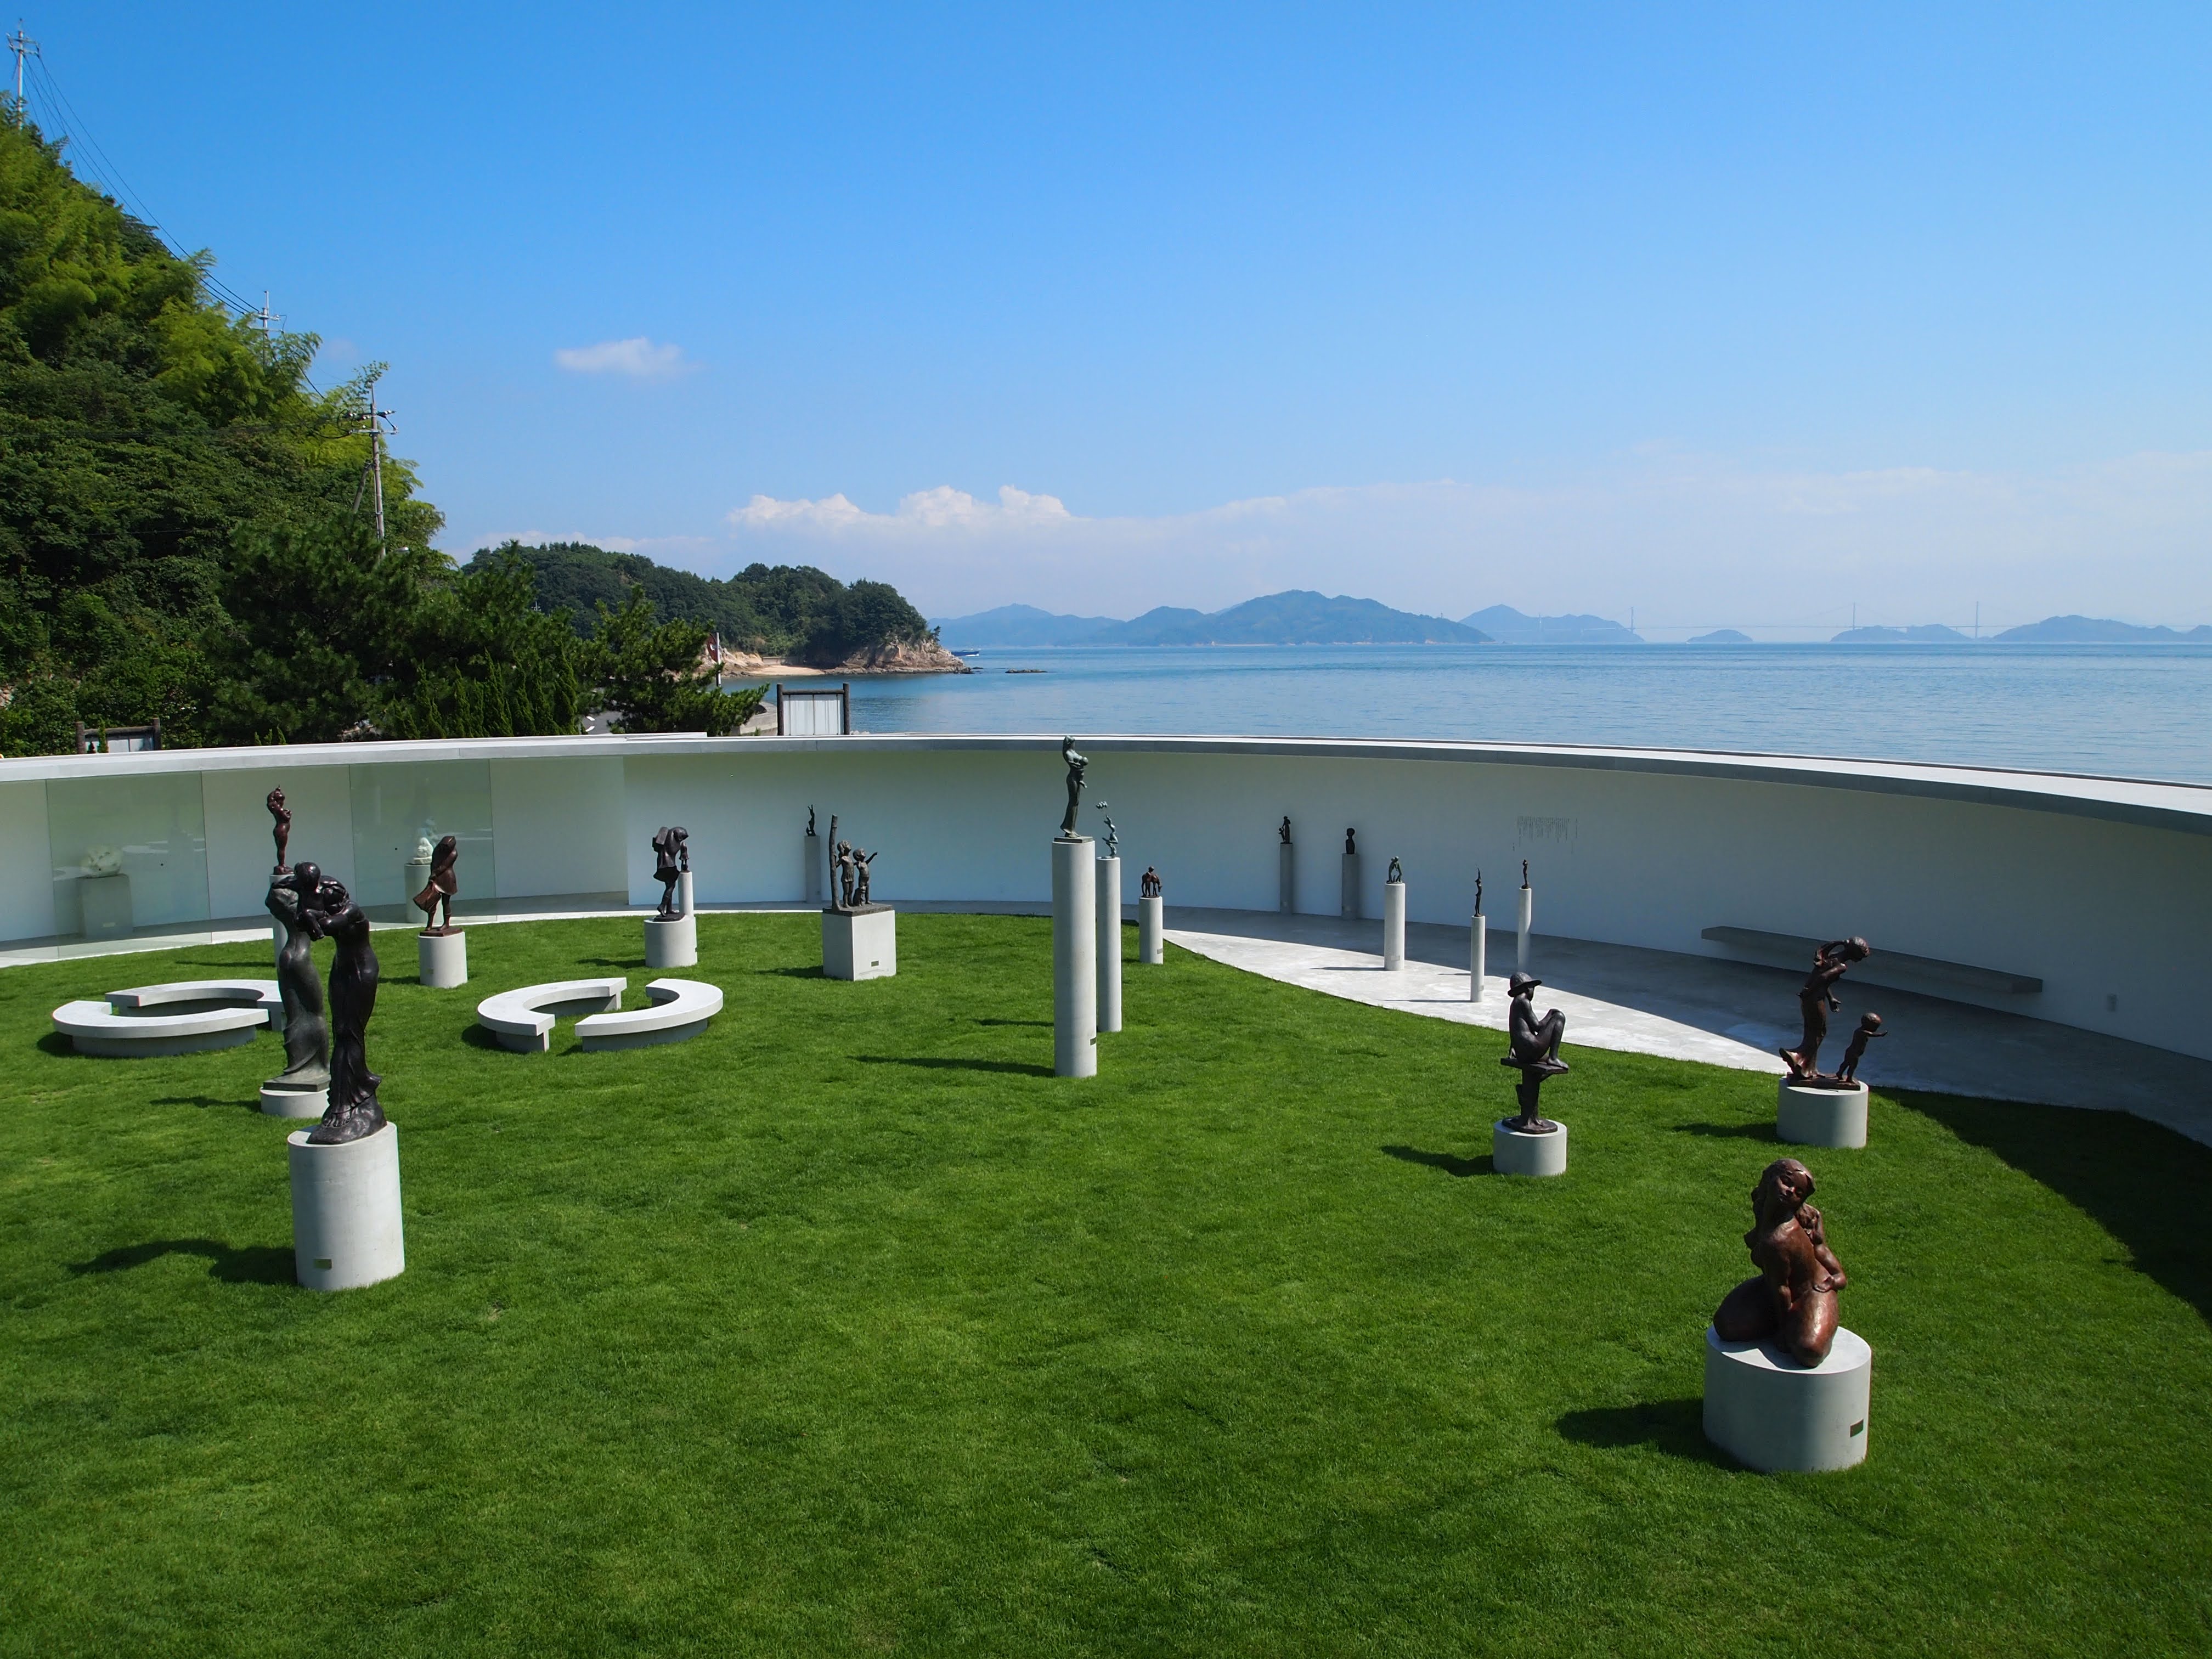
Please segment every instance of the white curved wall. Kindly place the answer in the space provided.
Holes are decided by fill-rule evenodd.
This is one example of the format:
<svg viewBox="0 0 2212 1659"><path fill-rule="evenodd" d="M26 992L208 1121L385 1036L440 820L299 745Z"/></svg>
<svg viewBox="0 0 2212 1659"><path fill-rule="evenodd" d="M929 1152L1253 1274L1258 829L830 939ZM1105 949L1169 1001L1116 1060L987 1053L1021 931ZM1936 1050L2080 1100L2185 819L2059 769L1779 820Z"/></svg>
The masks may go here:
<svg viewBox="0 0 2212 1659"><path fill-rule="evenodd" d="M1959 769L1664 751L1234 738L1084 738L1091 763L1082 829L1097 834L1103 799L1120 826L1129 897L1146 863L1158 866L1171 903L1273 909L1279 819L1294 819L1301 910L1335 913L1343 829L1358 826L1371 916L1389 857L1405 861L1413 919L1465 925L1480 864L1494 919L1510 920L1520 860L1530 860L1540 932L1705 955L1700 930L1717 924L1826 937L1856 932L1893 950L2041 977L2042 994L1966 999L2212 1058L2202 942L2212 934L2212 788ZM398 901L397 861L419 823L465 835L463 875L467 896L657 899L648 837L662 823L689 828L700 902L792 902L801 896L806 809L879 855L875 890L885 900L1043 902L1064 793L1057 738L594 738L190 751L0 762L0 939L53 934L76 850L58 844L44 792L63 782L81 819L88 781L143 799L149 774L197 777L204 809L207 917L258 915L270 860L265 791L282 782L295 813L292 854L317 860L372 904Z"/></svg>

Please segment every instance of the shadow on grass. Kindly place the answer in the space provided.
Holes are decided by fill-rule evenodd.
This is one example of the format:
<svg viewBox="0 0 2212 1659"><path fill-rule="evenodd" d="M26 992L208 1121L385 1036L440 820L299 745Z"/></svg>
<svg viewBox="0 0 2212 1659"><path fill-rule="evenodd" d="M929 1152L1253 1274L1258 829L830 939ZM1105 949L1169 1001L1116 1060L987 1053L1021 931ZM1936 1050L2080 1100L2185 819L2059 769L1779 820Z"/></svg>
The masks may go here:
<svg viewBox="0 0 2212 1659"><path fill-rule="evenodd" d="M489 1051L507 1052L495 1035L473 1018L459 1032L459 1040L467 1047Z"/></svg>
<svg viewBox="0 0 2212 1659"><path fill-rule="evenodd" d="M1449 1153L1429 1152L1397 1145L1387 1145L1381 1148L1385 1154L1402 1161L1438 1170L1456 1179L1493 1173L1493 1159L1486 1155L1466 1159Z"/></svg>
<svg viewBox="0 0 2212 1659"><path fill-rule="evenodd" d="M633 969L645 969L648 964L641 956L637 957L605 957L579 958L584 964L610 968Z"/></svg>
<svg viewBox="0 0 2212 1659"><path fill-rule="evenodd" d="M48 1054L64 1057L74 1057L76 1053L70 1038L61 1032L50 1031L39 1039L35 1045L40 1051Z"/></svg>
<svg viewBox="0 0 2212 1659"><path fill-rule="evenodd" d="M234 1097L227 1098L199 1095L157 1097L149 1103L158 1106L188 1106L204 1109L233 1109L250 1110L258 1115L260 1110L258 1099L250 1102L242 1102Z"/></svg>
<svg viewBox="0 0 2212 1659"><path fill-rule="evenodd" d="M2204 1194L2212 1188L2212 1151L2170 1130L2127 1114L1988 1102L1899 1091L1893 1096L1899 1104L1941 1123L1965 1142L1983 1148L2082 1209L2129 1251L2131 1265L2212 1322L2212 1242L2203 1224Z"/></svg>
<svg viewBox="0 0 2212 1659"><path fill-rule="evenodd" d="M983 1026L1049 1028L1053 1022L1043 1020L1028 1020L988 1018L978 1018L973 1023Z"/></svg>
<svg viewBox="0 0 2212 1659"><path fill-rule="evenodd" d="M906 1057L855 1055L856 1062L869 1065L899 1065L924 1069L957 1070L1049 1077L1054 1075L1052 1066L1027 1062L951 1057Z"/></svg>
<svg viewBox="0 0 2212 1659"><path fill-rule="evenodd" d="M819 979L826 977L823 969L820 965L811 964L803 966L788 966L762 969L754 970L757 974L790 978L808 978Z"/></svg>
<svg viewBox="0 0 2212 1659"><path fill-rule="evenodd" d="M1778 1137L1775 1127L1771 1123L1760 1122L1729 1125L1705 1122L1689 1122L1673 1126L1675 1132L1710 1138L1730 1138L1776 1141Z"/></svg>
<svg viewBox="0 0 2212 1659"><path fill-rule="evenodd" d="M1702 1427L1702 1399L1684 1398L1613 1407L1590 1408L1566 1413L1555 1420L1555 1429L1564 1439L1604 1450L1648 1446L1667 1455L1731 1469L1740 1465L1705 1438Z"/></svg>
<svg viewBox="0 0 2212 1659"><path fill-rule="evenodd" d="M217 1240L185 1239L154 1242L111 1249L89 1261L68 1264L72 1274L105 1273L135 1268L171 1255L198 1255L209 1259L210 1276L228 1283L293 1284L295 1280L295 1260L292 1249L261 1246L234 1248Z"/></svg>

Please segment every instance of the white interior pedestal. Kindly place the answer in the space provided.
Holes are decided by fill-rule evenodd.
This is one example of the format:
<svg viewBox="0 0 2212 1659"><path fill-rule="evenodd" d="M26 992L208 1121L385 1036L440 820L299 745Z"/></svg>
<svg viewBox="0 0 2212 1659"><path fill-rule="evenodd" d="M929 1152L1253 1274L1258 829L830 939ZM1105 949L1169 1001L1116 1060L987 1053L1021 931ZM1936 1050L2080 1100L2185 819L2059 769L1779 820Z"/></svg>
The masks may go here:
<svg viewBox="0 0 2212 1659"><path fill-rule="evenodd" d="M288 1136L297 1279L302 1286L317 1291L337 1291L368 1285L402 1273L404 1260L396 1126L387 1122L372 1134L337 1145L311 1145L306 1129Z"/></svg>
<svg viewBox="0 0 2212 1659"><path fill-rule="evenodd" d="M647 918L644 924L647 966L652 969L692 966L697 963L696 916L687 913L667 920Z"/></svg>
<svg viewBox="0 0 2212 1659"><path fill-rule="evenodd" d="M131 878L126 872L82 878L77 884L82 909L82 933L86 939L128 937L133 929Z"/></svg>
<svg viewBox="0 0 2212 1659"><path fill-rule="evenodd" d="M859 981L894 976L896 971L896 912L890 906L872 906L852 912L825 910L822 913L823 976L843 981Z"/></svg>
<svg viewBox="0 0 2212 1659"><path fill-rule="evenodd" d="M1850 1329L1838 1328L1829 1354L1817 1365L1808 1368L1771 1342L1724 1342L1709 1325L1706 1338L1703 1427L1709 1440L1749 1467L1763 1471L1826 1472L1854 1466L1867 1457L1872 1360L1870 1346Z"/></svg>
<svg viewBox="0 0 2212 1659"><path fill-rule="evenodd" d="M1869 1091L1864 1084L1854 1084L1845 1088L1819 1088L1793 1084L1784 1078L1778 1086L1777 1137L1783 1141L1800 1145L1842 1149L1861 1149L1868 1144Z"/></svg>
<svg viewBox="0 0 2212 1659"><path fill-rule="evenodd" d="M458 931L450 934L418 933L418 976L420 984L431 988L457 988L465 985L468 977L465 931Z"/></svg>

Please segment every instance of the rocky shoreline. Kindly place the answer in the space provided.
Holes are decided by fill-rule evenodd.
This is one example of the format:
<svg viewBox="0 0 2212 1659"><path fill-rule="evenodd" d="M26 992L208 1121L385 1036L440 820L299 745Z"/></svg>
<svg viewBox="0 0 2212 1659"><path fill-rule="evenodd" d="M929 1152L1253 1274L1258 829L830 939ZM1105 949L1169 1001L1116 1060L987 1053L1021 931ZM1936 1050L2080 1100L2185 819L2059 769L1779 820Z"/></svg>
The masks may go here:
<svg viewBox="0 0 2212 1659"><path fill-rule="evenodd" d="M973 668L935 641L888 642L866 647L832 665L793 663L787 659L724 648L720 658L720 676L723 678L792 678L908 674L970 673Z"/></svg>

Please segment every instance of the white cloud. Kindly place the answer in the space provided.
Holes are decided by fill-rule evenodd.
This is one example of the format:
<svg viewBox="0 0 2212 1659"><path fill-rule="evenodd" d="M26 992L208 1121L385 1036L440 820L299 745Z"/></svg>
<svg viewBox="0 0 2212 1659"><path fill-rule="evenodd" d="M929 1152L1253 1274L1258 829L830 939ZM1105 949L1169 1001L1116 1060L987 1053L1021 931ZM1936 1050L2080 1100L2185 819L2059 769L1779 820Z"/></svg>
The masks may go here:
<svg viewBox="0 0 2212 1659"><path fill-rule="evenodd" d="M612 374L644 380L673 379L698 367L685 359L681 348L672 343L656 344L645 336L608 341L579 348L565 348L555 351L554 361L561 368L580 374Z"/></svg>
<svg viewBox="0 0 2212 1659"><path fill-rule="evenodd" d="M2212 453L2153 453L2032 474L1907 466L1846 472L1759 466L1650 447L1574 475L1509 483L1437 481L1316 488L1161 516L1085 517L1053 496L1004 487L994 503L946 485L905 495L890 513L867 511L841 493L815 501L757 496L728 515L741 562L757 557L835 562L840 573L893 581L930 615L954 615L1018 600L1054 610L1128 616L1161 603L1212 609L1288 586L1364 595L1405 609L1455 617L1498 601L1528 611L1636 614L1645 628L1796 627L1824 636L1856 611L1862 623L1965 622L1980 600L1984 629L2072 611L2184 624L2212 619Z"/></svg>

